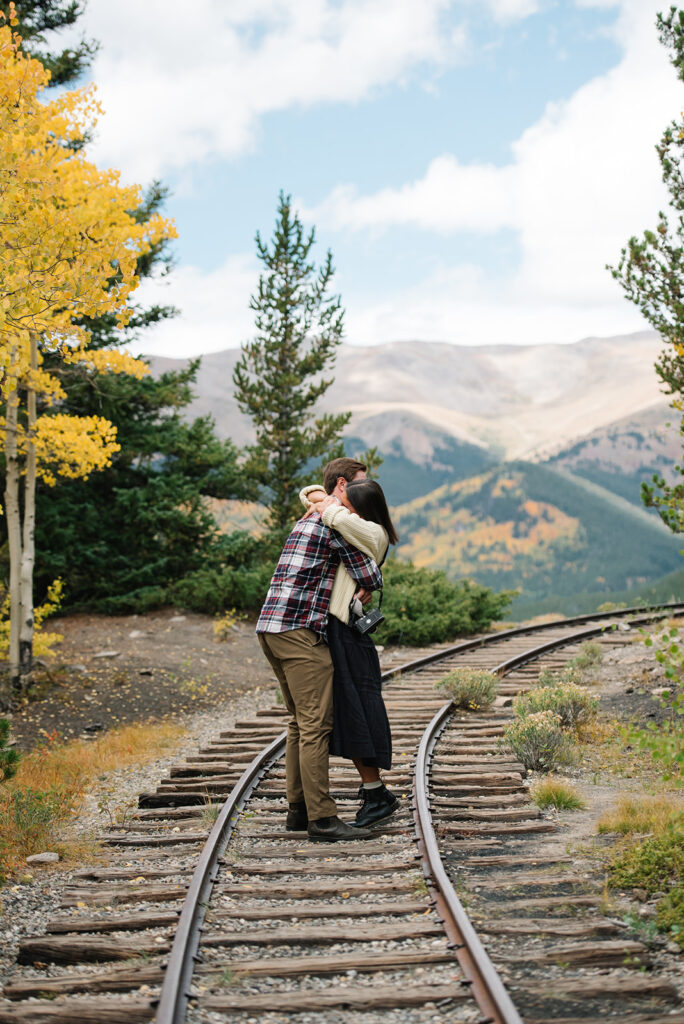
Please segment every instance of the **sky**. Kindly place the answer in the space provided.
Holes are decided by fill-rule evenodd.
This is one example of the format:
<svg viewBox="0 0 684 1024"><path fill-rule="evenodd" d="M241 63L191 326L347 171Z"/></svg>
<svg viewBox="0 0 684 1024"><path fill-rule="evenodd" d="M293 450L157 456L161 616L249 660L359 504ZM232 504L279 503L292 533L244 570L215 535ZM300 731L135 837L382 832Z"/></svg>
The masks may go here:
<svg viewBox="0 0 684 1024"><path fill-rule="evenodd" d="M142 283L140 299L173 303L182 315L145 332L138 350L151 354L182 357L239 346L253 331L249 300L259 278L254 232L271 237L280 189L291 195L306 226L315 226L319 261L330 248L336 269L333 288L342 295L347 343L365 345L412 339L470 345L562 343L641 330L647 326L607 271L630 236L652 226L666 202L655 147L663 129L684 107L684 90L656 36L655 13L670 6L665 0L229 0L116 0L89 0L78 29L102 44L91 71L104 110L90 154L101 166L119 167L125 180L145 184L158 177L171 190L165 212L176 221L175 268L168 278Z"/></svg>

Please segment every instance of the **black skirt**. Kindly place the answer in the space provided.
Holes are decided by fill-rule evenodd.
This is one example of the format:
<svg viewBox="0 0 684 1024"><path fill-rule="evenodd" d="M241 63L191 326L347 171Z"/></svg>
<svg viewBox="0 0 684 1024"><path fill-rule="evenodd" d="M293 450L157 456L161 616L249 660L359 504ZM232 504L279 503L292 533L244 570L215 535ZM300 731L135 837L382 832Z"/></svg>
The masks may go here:
<svg viewBox="0 0 684 1024"><path fill-rule="evenodd" d="M392 746L390 726L381 691L381 671L378 655L371 637L363 634L330 615L328 623L328 641L334 669L333 693L334 707L333 728L330 741L330 754L351 759L359 759L366 765L386 769L391 767Z"/></svg>

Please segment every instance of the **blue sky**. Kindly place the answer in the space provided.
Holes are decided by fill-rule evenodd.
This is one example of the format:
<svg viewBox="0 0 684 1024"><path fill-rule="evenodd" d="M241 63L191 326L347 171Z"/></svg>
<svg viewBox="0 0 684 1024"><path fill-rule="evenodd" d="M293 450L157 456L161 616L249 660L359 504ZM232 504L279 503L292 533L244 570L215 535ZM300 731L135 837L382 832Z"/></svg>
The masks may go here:
<svg viewBox="0 0 684 1024"><path fill-rule="evenodd" d="M681 111L683 92L655 35L655 12L667 5L651 0L236 0L201 0L190 6L175 1L89 0L84 28L102 42L93 73L105 111L93 153L100 163L121 167L125 178L145 182L159 175L172 191L166 211L178 222L177 269L165 282L144 285L144 297L173 301L183 316L145 336L143 351L182 356L238 345L250 332L249 296L258 275L253 242L255 230L270 235L280 188L292 194L307 223L315 224L321 249L332 248L347 319L347 340L358 345L417 338L466 344L571 342L585 336L619 334L645 326L604 269L630 235L650 225L664 200L654 146L664 126Z"/></svg>

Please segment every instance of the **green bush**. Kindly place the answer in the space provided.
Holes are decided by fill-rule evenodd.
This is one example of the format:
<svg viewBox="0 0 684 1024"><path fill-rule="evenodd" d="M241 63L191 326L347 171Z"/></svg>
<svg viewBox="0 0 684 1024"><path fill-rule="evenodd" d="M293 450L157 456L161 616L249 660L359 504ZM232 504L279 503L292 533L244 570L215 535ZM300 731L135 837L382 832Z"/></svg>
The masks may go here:
<svg viewBox="0 0 684 1024"><path fill-rule="evenodd" d="M575 729L581 724L595 717L599 704L599 699L590 695L585 688L569 681L558 685L537 687L514 698L513 707L516 715L522 719L539 712L550 711L559 717L562 728Z"/></svg>
<svg viewBox="0 0 684 1024"><path fill-rule="evenodd" d="M684 884L676 887L663 898L658 904L656 918L656 924L660 931L669 933L670 938L684 950Z"/></svg>
<svg viewBox="0 0 684 1024"><path fill-rule="evenodd" d="M527 769L547 772L553 769L567 757L568 751L567 735L562 728L560 717L551 711L545 709L512 722L504 731L504 745L508 746Z"/></svg>
<svg viewBox="0 0 684 1024"><path fill-rule="evenodd" d="M5 834L12 835L23 856L27 856L46 849L55 837L55 826L68 819L72 808L71 796L66 788L57 786L47 790L41 790L31 787L12 789L5 793L0 804L0 837Z"/></svg>
<svg viewBox="0 0 684 1024"><path fill-rule="evenodd" d="M672 820L661 833L648 837L636 844L623 847L617 850L612 859L609 876L609 882L613 887L630 888L642 888L651 894L679 886L684 884L684 815L679 815Z"/></svg>
<svg viewBox="0 0 684 1024"><path fill-rule="evenodd" d="M4 781L12 777L16 772L19 760L19 753L12 748L8 749L6 746L10 731L10 722L6 719L0 717L0 781Z"/></svg>
<svg viewBox="0 0 684 1024"><path fill-rule="evenodd" d="M376 634L378 643L395 643L409 645L419 645L448 640L488 630L492 622L500 619L512 599L514 592L495 593L488 588L468 580L451 582L443 572L420 568L392 557L383 567L384 587L383 611L385 621Z"/></svg>
<svg viewBox="0 0 684 1024"><path fill-rule="evenodd" d="M470 668L462 668L451 671L436 684L436 689L448 695L452 700L456 707L468 710L478 710L490 707L498 692L499 686L499 678L491 672Z"/></svg>
<svg viewBox="0 0 684 1024"><path fill-rule="evenodd" d="M269 563L264 565L228 566L201 569L178 581L168 588L168 599L170 603L193 611L214 615L228 608L234 608L254 611L259 610L265 599L273 569L273 565Z"/></svg>

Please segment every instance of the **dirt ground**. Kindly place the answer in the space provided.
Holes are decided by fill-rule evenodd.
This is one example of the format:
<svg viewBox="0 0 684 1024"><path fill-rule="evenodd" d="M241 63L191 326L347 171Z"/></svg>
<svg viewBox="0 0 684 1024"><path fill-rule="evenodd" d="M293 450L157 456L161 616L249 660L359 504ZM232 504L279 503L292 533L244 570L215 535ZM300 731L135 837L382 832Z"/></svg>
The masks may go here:
<svg viewBox="0 0 684 1024"><path fill-rule="evenodd" d="M48 670L39 672L39 680L30 698L16 705L11 715L12 733L18 749L29 750L44 737L56 733L65 739L91 737L121 723L177 718L214 707L218 713L231 696L275 685L254 633L254 620L238 621L222 643L215 639L212 619L208 616L168 609L140 615L117 617L82 614L50 619L50 630L64 634L64 642L55 648L55 656L48 664Z"/></svg>

